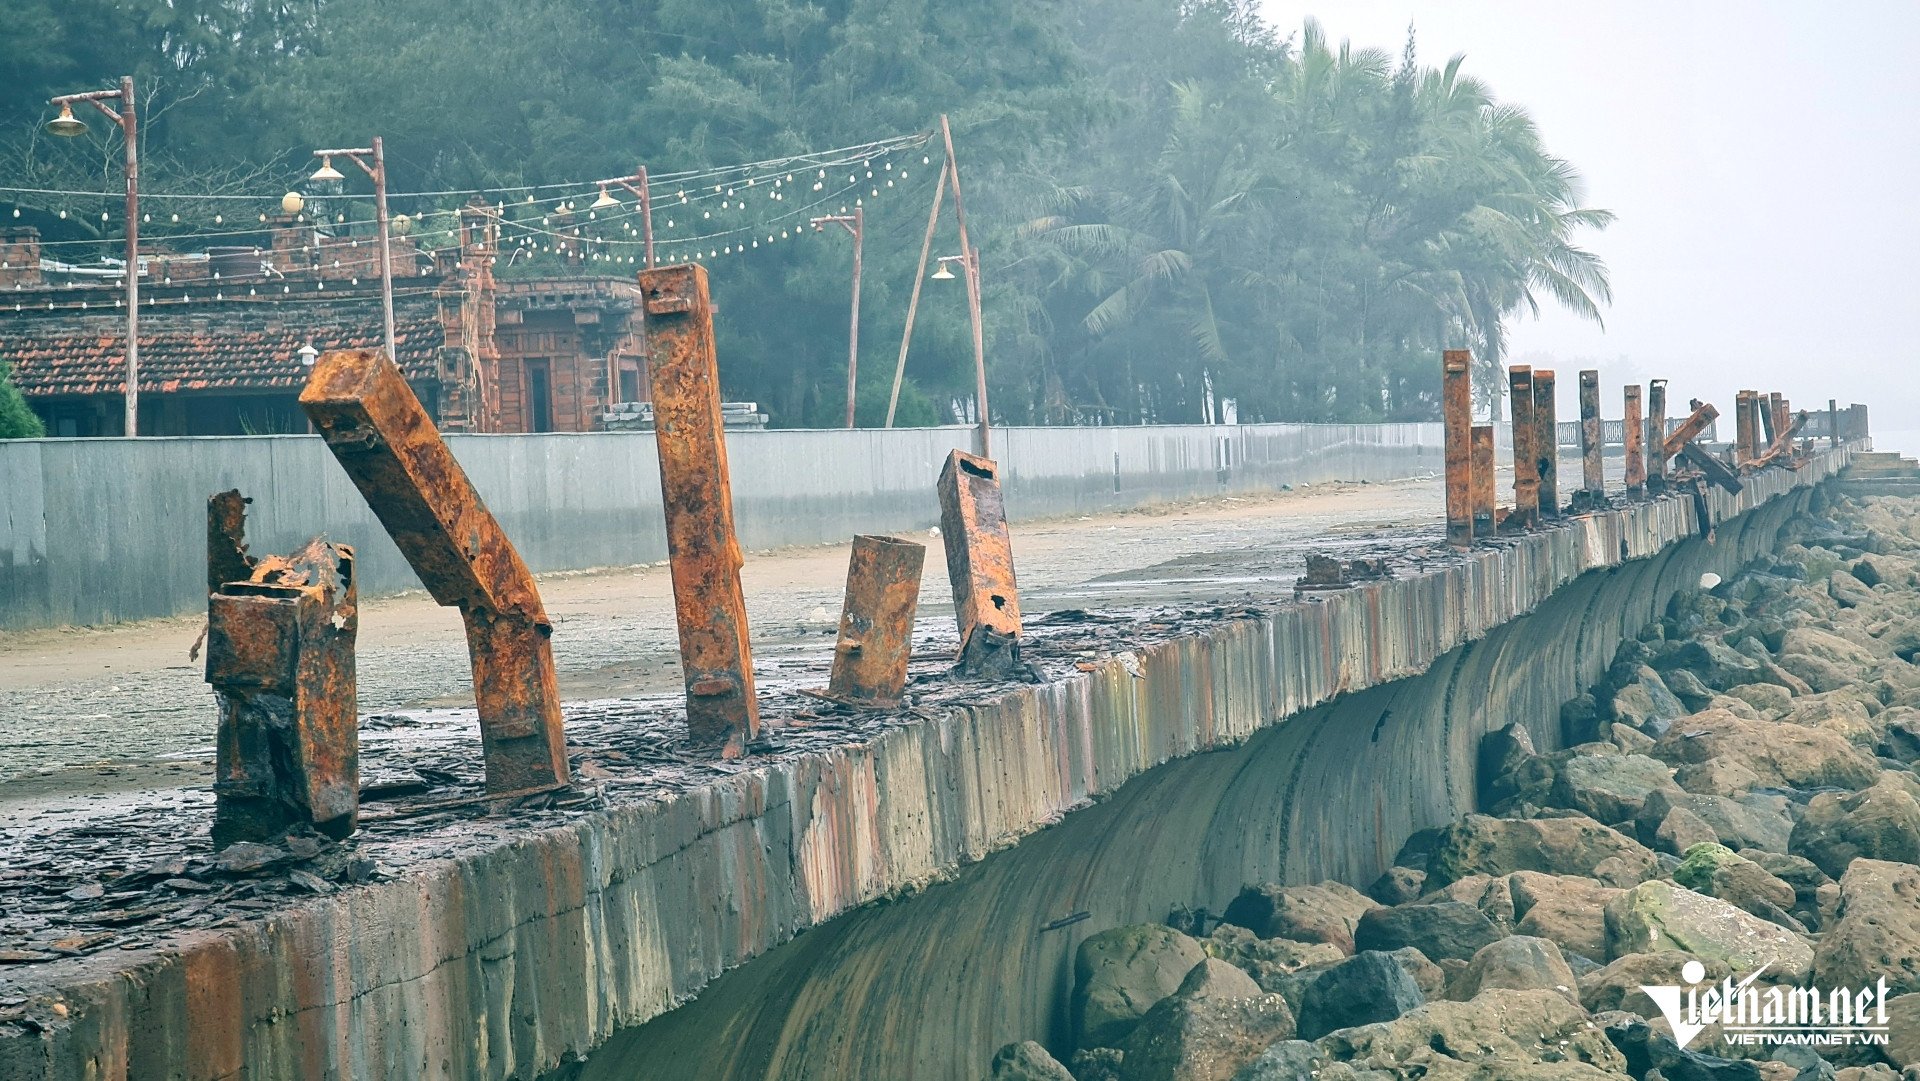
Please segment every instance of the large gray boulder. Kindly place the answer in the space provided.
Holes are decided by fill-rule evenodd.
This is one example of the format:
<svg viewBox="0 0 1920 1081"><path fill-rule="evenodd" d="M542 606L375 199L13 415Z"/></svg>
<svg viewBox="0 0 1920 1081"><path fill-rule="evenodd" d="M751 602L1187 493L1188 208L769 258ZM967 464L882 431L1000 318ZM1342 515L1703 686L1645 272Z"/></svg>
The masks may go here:
<svg viewBox="0 0 1920 1081"><path fill-rule="evenodd" d="M1852 861L1839 883L1839 899L1834 918L1821 936L1814 958L1814 982L1821 987L1861 987L1886 976L1890 994L1920 993L1920 866L1863 858Z"/></svg>
<svg viewBox="0 0 1920 1081"><path fill-rule="evenodd" d="M1627 1078L1626 1061L1577 1005L1553 990L1488 990L1469 1002L1433 1001L1392 1021L1336 1031L1318 1041L1320 1049L1357 1070L1380 1070L1394 1077L1497 1081L1544 1081L1549 1078L1592 1081Z"/></svg>
<svg viewBox="0 0 1920 1081"><path fill-rule="evenodd" d="M1655 738L1664 732L1671 724L1688 710L1655 670L1644 665L1637 668L1634 678L1615 690L1612 703L1615 718Z"/></svg>
<svg viewBox="0 0 1920 1081"><path fill-rule="evenodd" d="M1915 798L1910 781L1899 781L1890 774L1870 787L1853 793L1819 793L1808 803L1805 814L1793 829L1789 850L1812 861L1830 876L1840 877L1852 861L1860 857L1920 864L1920 799Z"/></svg>
<svg viewBox="0 0 1920 1081"><path fill-rule="evenodd" d="M1745 683L1762 682L1763 669L1759 661L1742 653L1717 638L1700 636L1689 639L1657 660L1659 670L1683 669L1692 673L1709 688L1722 691Z"/></svg>
<svg viewBox="0 0 1920 1081"><path fill-rule="evenodd" d="M1799 726L1744 719L1717 707L1678 721L1656 744L1652 755L1680 768L1675 778L1685 790L1734 797L1752 788L1863 788L1873 783L1878 771L1873 760L1833 733Z"/></svg>
<svg viewBox="0 0 1920 1081"><path fill-rule="evenodd" d="M1555 805L1576 810L1600 822L1615 823L1630 820L1637 816L1649 795L1657 789L1677 793L1682 791L1672 778L1671 768L1662 761L1639 754L1616 754L1612 755L1576 755L1559 764L1549 797Z"/></svg>
<svg viewBox="0 0 1920 1081"><path fill-rule="evenodd" d="M1295 1017L1282 996L1263 993L1244 972L1220 960L1210 958L1195 966L1174 994L1154 1006L1121 1044L1120 1081L1229 1081L1236 1072L1272 1044L1295 1035Z"/></svg>
<svg viewBox="0 0 1920 1081"><path fill-rule="evenodd" d="M1365 949L1320 974L1305 990L1298 1016L1298 1035L1310 1041L1335 1030L1365 1024L1391 1020L1425 1003L1425 996L1406 967L1393 954Z"/></svg>
<svg viewBox="0 0 1920 1081"><path fill-rule="evenodd" d="M1658 860L1647 847L1594 820L1582 816L1542 819L1499 819L1481 815L1470 815L1442 830L1429 860L1427 885L1431 889L1474 874L1504 876L1523 869L1553 874L1594 875L1607 861L1616 859L1604 880L1608 885L1627 886L1658 872Z"/></svg>
<svg viewBox="0 0 1920 1081"><path fill-rule="evenodd" d="M1782 911L1790 910L1797 900L1794 888L1752 861L1715 842L1693 845L1672 875L1675 882L1693 891L1726 901L1750 913L1759 914L1769 905Z"/></svg>
<svg viewBox="0 0 1920 1081"><path fill-rule="evenodd" d="M1221 915L1225 922L1247 928L1260 938L1283 938L1301 942L1334 944L1344 953L1352 953L1354 928L1363 913L1378 906L1370 897L1342 883L1329 880L1315 885L1293 886L1267 884L1245 887Z"/></svg>
<svg viewBox="0 0 1920 1081"><path fill-rule="evenodd" d="M1478 950L1449 986L1447 997L1459 1001L1470 1000L1490 989L1529 990L1550 990L1578 1002L1577 981L1558 945L1550 940L1522 935L1513 935L1496 941Z"/></svg>
<svg viewBox="0 0 1920 1081"><path fill-rule="evenodd" d="M1654 837L1667 814L1674 809L1684 809L1711 827L1719 842L1733 849L1756 848L1779 852L1786 852L1793 823L1786 798L1776 795L1750 793L1739 798L1687 792L1673 793L1662 790L1650 793L1636 822L1643 837Z"/></svg>
<svg viewBox="0 0 1920 1081"><path fill-rule="evenodd" d="M1706 971L1705 980L1712 985L1734 973L1732 967L1723 960L1711 958L1697 958L1685 952L1669 950L1655 952L1626 954L1579 978L1579 993L1582 1004L1592 1013L1624 1009L1644 1017L1660 1017L1659 1009L1640 989L1645 986L1683 985L1682 970L1687 961L1700 961Z"/></svg>
<svg viewBox="0 0 1920 1081"><path fill-rule="evenodd" d="M1610 901L1624 891L1581 876L1548 874L1525 871L1515 873L1508 880L1517 920L1514 929L1516 933L1550 940L1567 951L1597 962L1607 958L1607 946L1604 921L1595 917Z"/></svg>
<svg viewBox="0 0 1920 1081"><path fill-rule="evenodd" d="M1199 941L1161 924L1139 924L1115 928L1090 936L1079 945L1075 961L1075 989L1071 1007L1077 1047L1116 1046L1157 1002L1173 993L1207 954Z"/></svg>
<svg viewBox="0 0 1920 1081"><path fill-rule="evenodd" d="M1432 960L1468 959L1481 947L1502 937L1501 933L1478 907L1463 902L1449 901L1436 903L1417 903L1390 908L1377 908L1367 913L1356 926L1355 943L1359 950L1390 951L1412 946Z"/></svg>
<svg viewBox="0 0 1920 1081"><path fill-rule="evenodd" d="M1793 932L1744 911L1724 901L1658 880L1645 882L1611 901L1603 911L1609 939L1610 958L1672 950L1725 961L1735 970L1743 973L1765 966L1777 976L1796 981L1805 976L1813 962L1814 951L1807 941Z"/></svg>
<svg viewBox="0 0 1920 1081"><path fill-rule="evenodd" d="M1030 1040L1003 1046L991 1062L990 1081L1075 1081L1071 1073L1039 1044Z"/></svg>

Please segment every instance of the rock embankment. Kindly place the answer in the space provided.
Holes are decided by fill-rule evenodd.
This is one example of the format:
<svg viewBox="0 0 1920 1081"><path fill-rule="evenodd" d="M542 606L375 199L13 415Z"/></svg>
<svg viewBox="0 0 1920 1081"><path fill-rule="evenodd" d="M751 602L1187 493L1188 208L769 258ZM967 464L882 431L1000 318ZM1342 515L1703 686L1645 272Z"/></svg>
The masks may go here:
<svg viewBox="0 0 1920 1081"><path fill-rule="evenodd" d="M1339 883L1249 885L1218 918L1184 911L1161 923L1112 928L1085 939L1076 961L1071 1047L1010 1044L993 1060L995 1081L1385 1081L1394 1077L1499 1081L1843 1081L1920 1076L1920 622L1920 499L1884 498L1819 506L1790 531L1791 542L1726 582L1705 581L1619 649L1602 682L1549 718L1518 718L1482 742L1476 813L1409 838L1393 865L1363 892ZM1737 1041L1720 1023L1678 1033L1643 987L1709 992L1748 979L1757 994L1886 986L1885 1043L1820 1046ZM1557 729L1561 751L1538 752L1533 734Z"/></svg>

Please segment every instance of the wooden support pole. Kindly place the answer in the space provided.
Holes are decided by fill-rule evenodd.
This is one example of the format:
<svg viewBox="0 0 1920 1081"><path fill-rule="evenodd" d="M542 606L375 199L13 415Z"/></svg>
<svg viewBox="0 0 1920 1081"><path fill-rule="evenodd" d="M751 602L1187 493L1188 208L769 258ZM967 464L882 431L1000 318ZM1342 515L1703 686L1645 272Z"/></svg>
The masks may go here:
<svg viewBox="0 0 1920 1081"><path fill-rule="evenodd" d="M738 756L760 731L747 617L740 576L742 558L736 539L707 276L703 267L689 262L640 272L664 509L686 693L688 732L697 745L720 748L724 757Z"/></svg>

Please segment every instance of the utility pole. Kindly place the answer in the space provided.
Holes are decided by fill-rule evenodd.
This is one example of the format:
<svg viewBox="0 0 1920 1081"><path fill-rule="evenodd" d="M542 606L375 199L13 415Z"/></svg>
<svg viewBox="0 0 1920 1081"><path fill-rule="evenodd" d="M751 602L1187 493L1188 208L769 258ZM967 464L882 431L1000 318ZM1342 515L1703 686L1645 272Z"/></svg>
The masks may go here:
<svg viewBox="0 0 1920 1081"><path fill-rule="evenodd" d="M969 298L975 359L978 423L976 454L990 459L990 419L981 314L978 254L969 241L958 169L948 117L942 113L940 123L946 154L946 166L952 182L956 217L963 260L968 272Z"/></svg>
<svg viewBox="0 0 1920 1081"><path fill-rule="evenodd" d="M137 127L133 79L123 75L118 89L88 92L51 98L49 103L60 106L62 114L47 124L48 132L65 137L77 137L87 130L86 125L72 115L72 102L87 101L121 127L125 146L125 198L126 292L127 324L125 351L125 409L124 434L129 437L138 436L138 276L138 172ZM115 99L119 101L118 110L106 103Z"/></svg>
<svg viewBox="0 0 1920 1081"><path fill-rule="evenodd" d="M943 167L940 172L911 292L903 335L892 386L885 427L892 428L894 420L919 299L939 215L939 210L944 199L947 180L947 170Z"/></svg>
<svg viewBox="0 0 1920 1081"><path fill-rule="evenodd" d="M851 430L855 425L856 387L860 317L864 215L863 207L856 206L851 215L830 215L812 218L810 222L816 232L822 231L827 224L837 224L848 230L853 239L851 316L847 375L845 427Z"/></svg>
<svg viewBox="0 0 1920 1081"><path fill-rule="evenodd" d="M372 179L375 187L377 228L382 285L384 339L388 357L396 363L395 332L390 241L390 224L386 194L387 188L382 139L377 136L372 139L370 147L316 150L313 155L322 159L322 165L309 179L320 182L344 181L344 176L330 164L332 156L342 156L349 159Z"/></svg>

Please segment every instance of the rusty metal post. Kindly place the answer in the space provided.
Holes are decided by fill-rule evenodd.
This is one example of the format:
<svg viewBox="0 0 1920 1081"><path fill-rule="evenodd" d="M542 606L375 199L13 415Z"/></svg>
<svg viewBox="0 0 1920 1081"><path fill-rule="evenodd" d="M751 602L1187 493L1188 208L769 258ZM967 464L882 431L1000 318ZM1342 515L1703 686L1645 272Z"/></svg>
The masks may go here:
<svg viewBox="0 0 1920 1081"><path fill-rule="evenodd" d="M1509 381L1514 459L1514 509L1508 520L1520 529L1536 524L1539 518L1539 486L1538 460L1533 446L1536 429L1534 421L1535 403L1532 368L1525 365L1509 366Z"/></svg>
<svg viewBox="0 0 1920 1081"><path fill-rule="evenodd" d="M1667 380L1663 379L1650 379L1648 385L1648 402L1649 424L1652 433L1648 449L1649 490L1657 493L1665 490L1667 456L1664 449L1665 438L1667 434L1666 399Z"/></svg>
<svg viewBox="0 0 1920 1081"><path fill-rule="evenodd" d="M1494 427L1490 425L1476 425L1471 428L1471 483L1470 487L1473 528L1476 535L1491 536L1495 526L1495 454Z"/></svg>
<svg viewBox="0 0 1920 1081"><path fill-rule="evenodd" d="M829 684L822 697L849 704L887 708L898 704L906 679L925 548L919 543L889 536L859 535L853 538L843 610Z"/></svg>
<svg viewBox="0 0 1920 1081"><path fill-rule="evenodd" d="M938 480L942 536L961 643L957 665L964 674L1005 678L1019 666L1018 647L1022 629L1015 573L996 462L955 449L950 454Z"/></svg>
<svg viewBox="0 0 1920 1081"><path fill-rule="evenodd" d="M1533 372L1534 410L1534 450L1539 481L1539 514L1544 519L1562 517L1562 511L1557 493L1558 469L1558 434L1555 398L1555 374L1553 370L1537 369Z"/></svg>
<svg viewBox="0 0 1920 1081"><path fill-rule="evenodd" d="M494 793L564 785L569 775L550 638L552 629L531 574L455 459L393 360L382 350L342 350L322 355L299 399L303 409L437 604L459 608L465 625L484 749L487 789Z"/></svg>
<svg viewBox="0 0 1920 1081"><path fill-rule="evenodd" d="M311 827L336 839L352 833L357 821L359 783L355 659L357 600L352 549L317 537L291 557L246 558L242 541L245 500L232 490L209 500L209 570L233 567L236 552L246 564L242 578L221 583L209 594L205 680L214 687L219 706L212 834L216 848L240 841L272 841L295 827Z"/></svg>
<svg viewBox="0 0 1920 1081"><path fill-rule="evenodd" d="M1840 442L1839 423L1839 418L1837 406L1837 399L1829 399L1827 410L1828 418L1828 438L1830 447L1838 447Z"/></svg>
<svg viewBox="0 0 1920 1081"><path fill-rule="evenodd" d="M1779 393L1775 392L1770 395L1770 403L1773 420L1771 430L1773 437L1769 442L1769 449L1780 442L1781 436L1788 431L1792 420L1792 413L1789 400Z"/></svg>
<svg viewBox="0 0 1920 1081"><path fill-rule="evenodd" d="M1579 372L1579 400L1582 455L1584 504L1591 509L1604 505L1605 497L1603 463L1604 432L1600 412L1600 397L1598 371L1589 369Z"/></svg>
<svg viewBox="0 0 1920 1081"><path fill-rule="evenodd" d="M1736 393L1735 413L1736 433L1734 448L1734 458L1736 465L1744 464L1753 456L1754 438L1752 428L1754 420L1751 404L1753 395L1751 391L1741 390Z"/></svg>
<svg viewBox="0 0 1920 1081"><path fill-rule="evenodd" d="M706 269L689 263L643 271L638 277L643 297L666 527L687 698L688 727L696 744L720 746L726 756L739 755L760 730L747 616L740 576L742 560L736 538Z"/></svg>
<svg viewBox="0 0 1920 1081"><path fill-rule="evenodd" d="M1628 497L1635 500L1644 497L1646 489L1646 466L1643 446L1645 430L1642 414L1642 388L1638 385L1629 385L1624 388L1623 419L1624 481Z"/></svg>
<svg viewBox="0 0 1920 1081"><path fill-rule="evenodd" d="M1752 451L1753 457L1759 457L1773 444L1777 436L1776 413L1772 395L1766 392L1755 392L1751 404L1757 419L1754 430L1756 434L1756 443Z"/></svg>
<svg viewBox="0 0 1920 1081"><path fill-rule="evenodd" d="M1670 459L1679 455L1682 447L1694 440L1704 429L1718 417L1718 410L1710 403L1696 403L1693 411L1687 419L1666 436L1663 442L1663 453Z"/></svg>
<svg viewBox="0 0 1920 1081"><path fill-rule="evenodd" d="M1445 480L1444 491L1448 542L1455 547L1469 547L1473 537L1471 498L1471 415L1470 351L1465 350L1446 350L1443 354L1443 381L1442 392L1444 431L1443 435Z"/></svg>

